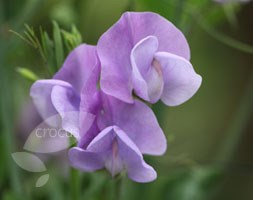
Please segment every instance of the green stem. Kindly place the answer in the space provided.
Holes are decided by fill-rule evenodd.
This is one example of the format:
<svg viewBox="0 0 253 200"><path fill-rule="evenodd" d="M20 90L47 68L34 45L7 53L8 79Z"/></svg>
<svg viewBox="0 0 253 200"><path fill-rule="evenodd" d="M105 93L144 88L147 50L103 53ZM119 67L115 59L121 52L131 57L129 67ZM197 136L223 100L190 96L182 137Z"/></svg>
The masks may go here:
<svg viewBox="0 0 253 200"><path fill-rule="evenodd" d="M70 173L71 179L70 184L71 192L70 196L71 194L71 199L74 200L78 200L80 196L80 176L79 171L73 168L70 168ZM72 146L75 142L74 138L72 137L70 137L69 140L69 145Z"/></svg>
<svg viewBox="0 0 253 200"><path fill-rule="evenodd" d="M253 92L253 71L252 73L249 82L242 99L232 121L231 125L227 131L227 136L229 137L222 146L218 159L222 159L226 158L231 159L234 153L234 151L239 142L242 132L246 126L249 121L252 112ZM243 43L232 38L212 28L204 19L197 10L192 7L193 6L188 5L191 12L196 18L203 29L211 36L222 43L233 48L241 51L246 53L253 54L253 46Z"/></svg>
<svg viewBox="0 0 253 200"><path fill-rule="evenodd" d="M120 174L119 176L112 180L112 184L113 184L112 190L113 194L112 193L113 199L114 200L121 200L122 196L122 188L123 178Z"/></svg>
<svg viewBox="0 0 253 200"><path fill-rule="evenodd" d="M194 18L195 20L200 26L203 30L207 32L210 36L214 38L220 42L228 46L246 53L253 54L253 46L246 44L233 38L228 36L217 30L211 27L208 23L204 18L198 9L190 4L191 3L184 2L184 6L182 8L182 13L188 14L190 19ZM174 5L164 0L163 1L171 6L175 6Z"/></svg>
<svg viewBox="0 0 253 200"><path fill-rule="evenodd" d="M246 44L233 38L228 36L217 30L211 27L208 23L196 8L188 4L186 10L185 8L185 12L188 12L188 14L193 16L196 20L202 29L207 32L210 36L214 38L220 42L228 46L246 53L253 54L253 46Z"/></svg>
<svg viewBox="0 0 253 200"><path fill-rule="evenodd" d="M230 37L214 29L210 26L208 24L204 19L199 19L198 21L200 26L211 36L220 42L235 49L239 50L246 53L253 54L253 46L246 44Z"/></svg>
<svg viewBox="0 0 253 200"><path fill-rule="evenodd" d="M80 185L79 172L75 169L71 168L71 182L70 180L71 187L70 185L71 191L71 199L73 200L77 200L79 199L80 191Z"/></svg>

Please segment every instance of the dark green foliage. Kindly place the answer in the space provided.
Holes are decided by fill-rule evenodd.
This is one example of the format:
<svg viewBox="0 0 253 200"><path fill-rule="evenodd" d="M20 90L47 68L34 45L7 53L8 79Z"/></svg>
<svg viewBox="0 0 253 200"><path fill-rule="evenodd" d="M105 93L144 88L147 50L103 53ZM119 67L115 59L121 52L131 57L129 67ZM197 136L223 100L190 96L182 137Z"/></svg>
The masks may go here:
<svg viewBox="0 0 253 200"><path fill-rule="evenodd" d="M22 34L21 34L12 30L9 31L17 35L21 39L34 48L38 51L46 66L47 66L48 71L52 76L62 65L64 60L69 52L77 46L82 43L82 37L80 33L74 25L72 27L70 32L67 31L60 28L59 24L55 21L53 21L53 35L54 36L50 37L48 32L43 30L40 26L40 32L37 34L35 33L34 28L26 24L25 25L25 29ZM22 70L18 70L22 76L31 80L34 80L36 75L33 76L31 71L23 68Z"/></svg>

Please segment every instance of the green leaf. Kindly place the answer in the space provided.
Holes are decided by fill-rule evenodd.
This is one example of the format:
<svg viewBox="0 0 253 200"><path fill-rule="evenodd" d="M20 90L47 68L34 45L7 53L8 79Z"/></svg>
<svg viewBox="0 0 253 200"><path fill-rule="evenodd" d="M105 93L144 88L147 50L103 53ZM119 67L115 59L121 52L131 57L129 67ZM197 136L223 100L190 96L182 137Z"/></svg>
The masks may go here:
<svg viewBox="0 0 253 200"><path fill-rule="evenodd" d="M61 30L63 37L64 43L68 51L68 53L74 49L74 48L82 43L82 37L80 33L74 25L72 25L72 27L71 32L68 32L64 30Z"/></svg>
<svg viewBox="0 0 253 200"><path fill-rule="evenodd" d="M58 70L62 64L64 60L64 55L62 39L61 32L59 26L57 22L53 21L53 35L55 46L54 45L55 49L56 62L57 68Z"/></svg>
<svg viewBox="0 0 253 200"><path fill-rule="evenodd" d="M45 61L48 65L48 69L51 75L52 74L56 71L54 69L55 64L54 53L53 46L54 48L53 41L49 38L48 33L43 31L41 27L40 31L41 37L41 42L42 50L45 56Z"/></svg>
<svg viewBox="0 0 253 200"><path fill-rule="evenodd" d="M28 80L33 81L35 81L39 79L39 78L35 73L30 70L26 68L23 68L19 67L18 69L17 67L17 72L22 76Z"/></svg>
<svg viewBox="0 0 253 200"><path fill-rule="evenodd" d="M82 43L82 36L78 29L77 29L75 25L72 25L72 29L71 30L74 37L75 46L76 46Z"/></svg>
<svg viewBox="0 0 253 200"><path fill-rule="evenodd" d="M33 42L32 44L26 37L21 35L20 33L14 31L14 30L10 30L8 31L14 34L19 37L19 38L27 43L32 46L33 46Z"/></svg>
<svg viewBox="0 0 253 200"><path fill-rule="evenodd" d="M51 38L49 34L40 27L40 33L38 37L33 28L25 23L25 29L23 34L18 33L12 30L9 30L38 51L46 65L48 70L49 74L52 75L57 72L62 65L67 54L74 49L74 48L82 43L82 37L80 33L77 28L73 25L70 32L63 30L61 30L57 22L53 21L53 33ZM30 70L19 69L18 72L22 74L25 77L29 77L27 78L34 81L35 77L34 74L26 72Z"/></svg>
<svg viewBox="0 0 253 200"><path fill-rule="evenodd" d="M34 44L35 48L37 48L37 44L38 45L35 39L36 37L35 33L33 28L26 24L24 25L26 29L24 32L24 33L30 41Z"/></svg>

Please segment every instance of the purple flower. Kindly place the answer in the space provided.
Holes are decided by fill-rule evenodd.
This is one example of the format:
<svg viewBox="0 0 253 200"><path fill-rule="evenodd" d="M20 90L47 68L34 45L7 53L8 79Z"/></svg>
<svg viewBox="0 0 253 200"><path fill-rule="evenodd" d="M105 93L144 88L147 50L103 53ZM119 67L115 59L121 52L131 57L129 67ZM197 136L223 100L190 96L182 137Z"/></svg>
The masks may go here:
<svg viewBox="0 0 253 200"><path fill-rule="evenodd" d="M39 80L35 82L31 88L30 94L40 114L44 120L50 119L50 121L47 121L49 125L54 126L59 126L59 121L61 121L61 126L67 131L71 132L76 138L80 139L79 120L79 116L80 96L81 92L87 84L89 78L91 77L95 70L99 70L99 61L97 58L96 47L83 44L78 47L70 53L62 67L60 71L56 73L53 79L45 80ZM60 120L55 117L50 116L59 116L63 119ZM95 94L91 94L90 98L92 99Z"/></svg>
<svg viewBox="0 0 253 200"><path fill-rule="evenodd" d="M92 126L83 136L79 142L78 146L70 150L70 160L73 166L84 171L89 171L91 172L105 167L113 176L126 169L128 176L133 180L139 182L146 182L154 180L156 177L156 173L153 168L146 164L143 159L142 154L159 155L163 154L166 149L166 139L151 109L139 100L135 100L133 104L127 104L113 97L107 96L101 92L101 97L96 108L96 117ZM89 109L85 104L86 109L80 111L84 113ZM86 118L83 122L86 120L90 121L91 120Z"/></svg>
<svg viewBox="0 0 253 200"><path fill-rule="evenodd" d="M100 63L97 56L95 47L82 45L77 48L69 55L60 71L50 80L40 80L34 83L31 89L31 95L37 107L44 119L53 115L60 115L63 129L72 132L77 139L78 143L78 147L70 148L69 156L72 166L84 171L91 172L99 169L106 168L113 176L125 169L129 177L133 180L139 182L148 182L156 179L156 173L152 167L145 163L142 154L159 155L163 154L166 149L166 139L151 109L145 104L138 100L133 100L132 104L125 103L111 96L107 95L97 88L100 74ZM79 115L68 114L73 112ZM48 122L54 124L55 122Z"/></svg>
<svg viewBox="0 0 253 200"><path fill-rule="evenodd" d="M69 152L69 159L73 167L87 172L91 172L105 168L114 176L122 171L126 170L128 177L137 182L146 182L153 181L157 176L155 170L144 161L143 154L160 155L166 151L167 145L166 139L153 112L144 102L134 97L133 93L148 102L155 103L160 99L169 106L179 105L193 96L200 86L202 78L194 70L190 62L190 52L188 44L182 33L173 25L165 19L154 13L128 13L123 14L120 20L101 37L96 47L82 44L71 52L60 71L50 80L40 80L34 83L31 89L31 96L42 117L52 126L59 126L71 133L76 137L78 143L77 147L71 148ZM57 118L50 117L57 116Z"/></svg>
<svg viewBox="0 0 253 200"><path fill-rule="evenodd" d="M154 103L161 99L166 105L173 106L179 105L192 97L201 85L201 77L195 73L194 69L189 61L190 57L190 50L187 42L183 34L171 23L164 18L157 14L146 12L138 13L128 12L123 14L119 21L100 37L97 47L98 54L101 64L101 88L105 93L128 103L134 103L133 91L138 96L148 102Z"/></svg>

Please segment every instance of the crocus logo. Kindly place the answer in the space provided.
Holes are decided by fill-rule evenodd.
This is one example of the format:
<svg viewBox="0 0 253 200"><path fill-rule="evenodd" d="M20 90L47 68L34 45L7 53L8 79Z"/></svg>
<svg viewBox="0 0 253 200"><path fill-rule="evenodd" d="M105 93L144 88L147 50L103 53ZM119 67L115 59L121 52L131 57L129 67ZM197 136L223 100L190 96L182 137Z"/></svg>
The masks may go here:
<svg viewBox="0 0 253 200"><path fill-rule="evenodd" d="M58 152L67 149L76 142L74 141L72 134L80 131L73 127L72 130L65 131L62 127L60 117L57 115L48 118L37 126L31 133L27 139L23 147L24 151L12 153L12 157L16 164L23 169L30 172L37 173L42 173L35 184L35 187L41 187L45 185L49 180L50 175L49 174L46 166L42 160L35 154L49 154ZM81 113L75 112L64 113L67 115L78 115Z"/></svg>

